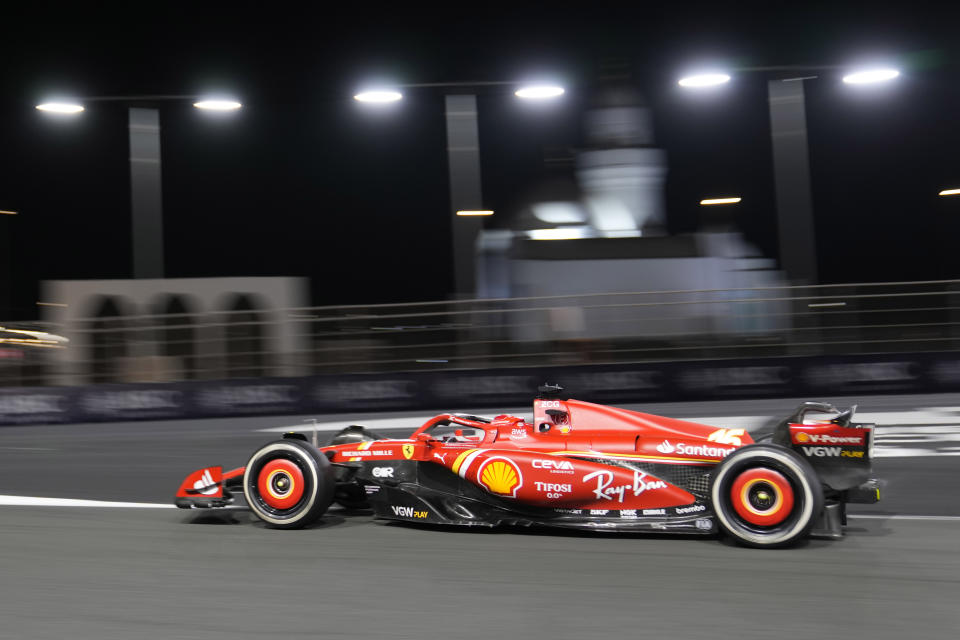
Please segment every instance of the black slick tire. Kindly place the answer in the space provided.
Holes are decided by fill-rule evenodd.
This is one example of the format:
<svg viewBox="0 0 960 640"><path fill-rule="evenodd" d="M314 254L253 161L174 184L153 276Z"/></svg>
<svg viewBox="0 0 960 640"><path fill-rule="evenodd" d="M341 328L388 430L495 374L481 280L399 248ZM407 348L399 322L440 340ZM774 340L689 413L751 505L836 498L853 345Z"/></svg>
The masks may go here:
<svg viewBox="0 0 960 640"><path fill-rule="evenodd" d="M309 443L295 439L285 439L266 444L252 455L246 466L243 478L244 496L252 512L271 528L286 529L298 529L312 524L326 512L333 500L335 481L333 469L326 457ZM280 482L289 482L294 479L303 487L297 487L297 498L287 503L279 502L276 496L268 495L265 474L271 467L283 466L278 475Z"/></svg>
<svg viewBox="0 0 960 640"><path fill-rule="evenodd" d="M718 464L711 475L711 497L719 528L741 545L758 548L777 548L793 545L807 536L823 510L824 500L820 480L811 465L791 450L775 444L753 444L737 449ZM764 479L764 474L776 479L772 483ZM783 513L775 512L779 500ZM768 523L761 521L771 518L777 521ZM790 500L780 500L786 495Z"/></svg>

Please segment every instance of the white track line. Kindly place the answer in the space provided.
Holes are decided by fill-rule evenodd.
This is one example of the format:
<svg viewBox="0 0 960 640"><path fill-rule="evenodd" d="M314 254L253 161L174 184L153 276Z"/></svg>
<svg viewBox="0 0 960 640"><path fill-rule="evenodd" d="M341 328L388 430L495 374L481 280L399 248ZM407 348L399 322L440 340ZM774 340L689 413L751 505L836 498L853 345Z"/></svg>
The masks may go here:
<svg viewBox="0 0 960 640"><path fill-rule="evenodd" d="M65 507L99 507L122 508L177 508L172 504L148 503L120 502L75 499L0 495L0 506L42 506Z"/></svg>

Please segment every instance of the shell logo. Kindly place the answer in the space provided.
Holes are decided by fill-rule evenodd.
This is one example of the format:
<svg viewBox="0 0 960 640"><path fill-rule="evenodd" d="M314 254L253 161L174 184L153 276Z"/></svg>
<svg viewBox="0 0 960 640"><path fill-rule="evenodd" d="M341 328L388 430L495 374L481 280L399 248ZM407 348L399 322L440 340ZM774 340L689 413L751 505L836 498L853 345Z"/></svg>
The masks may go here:
<svg viewBox="0 0 960 640"><path fill-rule="evenodd" d="M522 485L522 475L520 470L514 462L505 458L497 457L488 459L478 470L478 481L483 487L493 494L511 497L516 497L516 492Z"/></svg>
<svg viewBox="0 0 960 640"><path fill-rule="evenodd" d="M795 438L798 443L805 443L809 441L809 437L807 433L803 432L799 432L795 434Z"/></svg>

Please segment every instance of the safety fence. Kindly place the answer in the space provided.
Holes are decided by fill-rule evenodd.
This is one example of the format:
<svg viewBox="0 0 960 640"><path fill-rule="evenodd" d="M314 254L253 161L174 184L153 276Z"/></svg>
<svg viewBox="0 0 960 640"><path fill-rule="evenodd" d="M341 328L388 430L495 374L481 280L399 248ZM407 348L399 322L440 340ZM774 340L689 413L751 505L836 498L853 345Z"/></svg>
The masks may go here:
<svg viewBox="0 0 960 640"><path fill-rule="evenodd" d="M702 361L911 353L946 353L958 350L960 331L960 280L946 280L707 290L658 291L523 298L440 301L423 303L337 306L145 315L110 315L78 319L68 326L48 324L16 325L21 334L0 333L0 387L69 386L111 383L162 383L260 378L299 378L322 375L409 373L590 365L615 366Z"/></svg>

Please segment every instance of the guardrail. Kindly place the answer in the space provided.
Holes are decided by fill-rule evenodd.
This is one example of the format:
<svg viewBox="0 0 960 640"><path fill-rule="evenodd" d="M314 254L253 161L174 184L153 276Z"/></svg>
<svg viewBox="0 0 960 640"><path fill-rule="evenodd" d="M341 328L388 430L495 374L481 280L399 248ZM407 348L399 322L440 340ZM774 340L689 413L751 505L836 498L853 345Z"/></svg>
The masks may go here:
<svg viewBox="0 0 960 640"><path fill-rule="evenodd" d="M30 328L68 337L68 344L28 345L0 342L0 386L74 385L119 382L162 382L358 373L408 372L598 364L603 365L682 361L956 351L960 344L960 280L942 280L709 290L653 291L542 297L298 308L86 318L68 327L37 323ZM21 357L10 357L11 349L22 352Z"/></svg>

